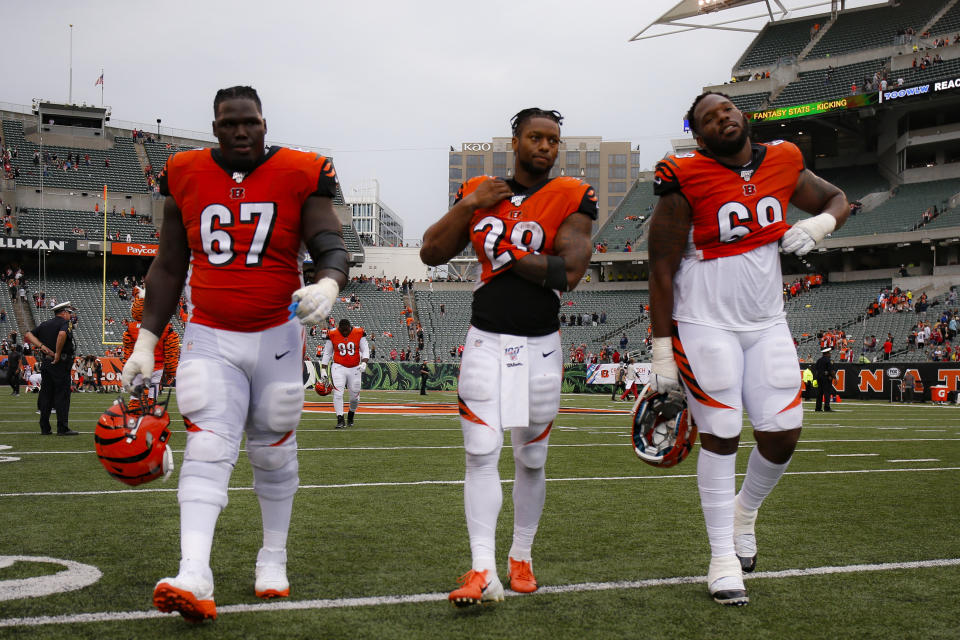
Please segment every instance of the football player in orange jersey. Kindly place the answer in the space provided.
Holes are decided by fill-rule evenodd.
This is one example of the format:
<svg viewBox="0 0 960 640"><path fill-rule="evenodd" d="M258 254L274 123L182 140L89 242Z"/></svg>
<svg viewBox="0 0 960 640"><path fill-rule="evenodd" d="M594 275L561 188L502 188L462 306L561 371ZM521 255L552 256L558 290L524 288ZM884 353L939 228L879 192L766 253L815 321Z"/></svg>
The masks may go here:
<svg viewBox="0 0 960 640"><path fill-rule="evenodd" d="M748 122L727 96L709 91L696 99L686 116L700 149L671 157L657 164L653 192L660 197L651 221L650 244L651 267L650 300L654 338L651 386L664 393L679 394L682 377L689 407L698 426L702 445L698 460L698 485L711 551L707 583L712 598L723 605L745 605L748 601L742 575L755 569L757 550L754 526L759 507L785 471L800 435L802 422L801 379L796 351L783 311L781 270L778 250L803 256L848 218L849 208L844 192L807 170L798 147L785 141L751 144ZM757 445L751 453L740 493L735 492L735 462L745 408L751 421ZM790 203L816 215L789 226L784 219Z"/></svg>
<svg viewBox="0 0 960 640"><path fill-rule="evenodd" d="M597 218L596 196L591 186L573 177L548 177L560 150L560 113L535 108L522 110L512 120L512 146L516 159L515 178L507 180L479 175L462 186L455 205L425 233L420 256L427 265L444 265L471 242L483 267L473 297L471 324L463 351L458 390L466 463L464 500L473 566L460 580L462 586L448 596L457 607L504 599L495 559L495 529L503 498L498 467L505 429L510 429L515 466L513 540L507 563L511 589L525 593L538 589L532 569L532 546L544 505L547 445L552 423L559 409L562 374L562 355L558 322L560 292L573 290L585 273L591 253L591 222Z"/></svg>
<svg viewBox="0 0 960 640"><path fill-rule="evenodd" d="M323 348L321 364L321 381L326 383L328 362L332 359L333 403L337 418L336 428L340 429L354 425L355 413L358 408L362 377L369 360L369 349L364 330L360 327L352 327L348 318L341 318L337 328L329 330ZM349 411L345 423L343 413L344 393L345 387L351 394Z"/></svg>
<svg viewBox="0 0 960 640"><path fill-rule="evenodd" d="M166 197L158 252L145 279L148 291L139 337L121 375L125 388L131 390L153 373L155 346L183 291L188 315L177 379L177 402L188 431L179 483L181 561L178 575L160 580L154 589L154 603L162 612L176 611L190 621L216 618L210 555L217 518L227 503L227 487L244 435L262 517L263 543L256 559L254 592L263 599L290 595L286 571L286 547L293 500L299 482L295 431L303 409L302 362L306 325L316 324L328 315L348 272L347 254L332 201L337 192L336 175L330 158L279 147L264 148L266 126L257 92L249 87L232 87L216 93L213 128L220 147L172 154L160 177L160 190ZM300 249L305 244L314 262L315 282L304 287Z"/></svg>

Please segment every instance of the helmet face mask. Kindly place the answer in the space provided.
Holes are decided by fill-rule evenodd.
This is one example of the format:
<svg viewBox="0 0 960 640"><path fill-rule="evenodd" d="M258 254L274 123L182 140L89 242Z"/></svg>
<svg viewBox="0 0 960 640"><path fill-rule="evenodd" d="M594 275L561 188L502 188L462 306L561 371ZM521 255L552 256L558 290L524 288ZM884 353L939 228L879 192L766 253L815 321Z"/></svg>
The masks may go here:
<svg viewBox="0 0 960 640"><path fill-rule="evenodd" d="M95 431L95 448L100 461L109 474L125 484L136 486L161 477L165 480L172 473L174 466L172 451L167 445L171 435L169 426L170 420L166 407L169 397L169 392L165 401L145 401L136 408L131 408L120 399L100 416Z"/></svg>
<svg viewBox="0 0 960 640"><path fill-rule="evenodd" d="M632 431L632 442L635 453L641 460L653 466L664 468L672 467L681 462L688 456L697 438L697 428L687 407L685 399L680 402L668 401L666 395L655 392L647 385L641 393L634 407Z"/></svg>

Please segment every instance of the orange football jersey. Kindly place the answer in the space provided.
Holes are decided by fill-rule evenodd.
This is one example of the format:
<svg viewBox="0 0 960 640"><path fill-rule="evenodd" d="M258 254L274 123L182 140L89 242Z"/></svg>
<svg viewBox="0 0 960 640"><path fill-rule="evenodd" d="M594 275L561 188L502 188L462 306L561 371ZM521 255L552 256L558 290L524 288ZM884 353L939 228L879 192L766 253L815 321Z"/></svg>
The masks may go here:
<svg viewBox="0 0 960 640"><path fill-rule="evenodd" d="M348 367L355 367L359 365L361 360L360 345L360 341L365 335L364 330L360 327L353 327L347 336L343 336L338 329L334 329L329 332L327 338L333 344L333 361L338 364Z"/></svg>
<svg viewBox="0 0 960 640"><path fill-rule="evenodd" d="M579 212L595 220L597 216L597 197L591 185L573 177L559 177L528 188L513 180L506 180L514 195L491 208L476 210L471 218L470 239L482 268L473 299L471 325L483 330L514 335L541 336L558 330L559 293L514 274L512 267L517 261L532 253L555 254L554 243L558 229L569 216ZM477 176L462 185L457 196L458 201L472 192L490 176ZM514 312L518 304L523 306L523 313Z"/></svg>
<svg viewBox="0 0 960 640"><path fill-rule="evenodd" d="M806 168L800 150L791 142L775 141L770 143L752 145L752 162L742 167L730 167L720 163L703 150L671 156L657 164L654 181L654 194L662 196L678 190L690 204L692 211L692 239L699 259L710 259L744 253L759 246L778 241L789 226L785 221L787 208L794 191L800 174Z"/></svg>
<svg viewBox="0 0 960 640"><path fill-rule="evenodd" d="M287 322L292 292L302 286L300 251L301 208L311 195L333 198L336 194L336 174L331 160L322 156L273 146L261 162L248 173L235 172L226 167L218 150L204 149L181 152L170 157L160 177L160 193L173 197L182 214L191 254L185 290L189 320L210 327L245 332L259 331Z"/></svg>
<svg viewBox="0 0 960 640"><path fill-rule="evenodd" d="M554 254L553 245L557 230L567 216L578 211L597 219L597 201L595 193L590 185L576 178L560 177L548 181L538 188L527 190L512 181L508 181L516 195L499 203L493 208L475 210L471 222L471 241L482 268L481 279L483 283L489 282L494 276L511 268L516 261L532 253ZM470 194L483 182L492 178L488 176L478 176L461 185L456 201Z"/></svg>

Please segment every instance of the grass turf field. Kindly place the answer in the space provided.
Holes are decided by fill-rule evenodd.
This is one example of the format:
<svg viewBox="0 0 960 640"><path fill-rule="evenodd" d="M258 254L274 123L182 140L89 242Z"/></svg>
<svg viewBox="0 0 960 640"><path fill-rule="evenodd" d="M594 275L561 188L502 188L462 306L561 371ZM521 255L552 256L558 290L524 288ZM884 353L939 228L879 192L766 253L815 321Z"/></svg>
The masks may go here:
<svg viewBox="0 0 960 640"><path fill-rule="evenodd" d="M150 609L152 587L159 578L176 574L179 552L176 477L131 489L107 476L94 455L92 428L111 395L74 394L70 422L80 438L40 437L33 394L12 398L3 390L0 400L0 637L59 638L250 638L591 638L960 638L960 408L844 401L831 413L814 413L808 402L804 433L788 473L763 507L758 520L759 570L746 583L752 603L746 608L724 608L709 600L703 578L710 557L696 490L696 455L669 471L641 464L628 445L628 403L612 403L606 395L564 395L562 406L623 410L621 415L560 414L555 424L547 467L547 501L534 551L534 567L542 590L490 606L457 611L445 601L458 576L470 569L462 499L463 455L457 416L371 414L372 405L420 402L415 392L364 392L355 427L337 432L331 413L305 412L298 432L301 488L296 498L289 544L290 599L262 603L253 594L253 565L262 534L250 467L242 452L231 482L230 503L220 518L212 559L219 619L196 627ZM41 594L83 571L35 560L4 561L4 556L46 557L93 566L103 574L87 586L66 592L27 596L35 582ZM500 464L505 496L498 537L498 562L505 565L512 527L510 492L513 466L508 437ZM171 407L178 469L185 436L179 414ZM744 471L752 437L746 429L738 460L738 473ZM453 393L430 393L429 402L455 402Z"/></svg>

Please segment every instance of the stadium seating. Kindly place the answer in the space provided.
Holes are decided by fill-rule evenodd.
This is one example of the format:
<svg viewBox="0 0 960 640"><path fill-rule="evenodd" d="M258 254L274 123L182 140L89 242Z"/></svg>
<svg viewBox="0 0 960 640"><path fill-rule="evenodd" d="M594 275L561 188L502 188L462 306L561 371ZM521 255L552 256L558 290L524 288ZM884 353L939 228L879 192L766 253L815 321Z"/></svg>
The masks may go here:
<svg viewBox="0 0 960 640"><path fill-rule="evenodd" d="M953 36L960 31L960 4L955 4L949 9L929 29L930 34L934 36Z"/></svg>
<svg viewBox="0 0 960 640"><path fill-rule="evenodd" d="M745 94L737 96L731 96L731 100L737 108L744 112L751 112L759 110L763 107L770 94L766 92L762 92Z"/></svg>
<svg viewBox="0 0 960 640"><path fill-rule="evenodd" d="M634 250L638 249L638 240L643 234L644 221L649 219L657 200L653 193L652 183L639 181L634 183L622 202L610 215L606 223L598 230L593 239L594 246L603 242L607 243L609 252L623 251L626 243L630 242ZM635 219L626 220L628 216ZM640 221L641 215L645 219Z"/></svg>
<svg viewBox="0 0 960 640"><path fill-rule="evenodd" d="M143 146L155 174L158 174L165 165L169 156L180 151L184 151L196 148L196 147L169 144L169 143L153 141L144 141Z"/></svg>
<svg viewBox="0 0 960 640"><path fill-rule="evenodd" d="M831 237L847 237L913 230L921 221L923 212L930 207L936 205L939 211L944 211L947 207L949 198L960 191L960 179L948 179L928 182L900 185L895 191L895 195L875 208L850 217L846 225L834 233Z"/></svg>
<svg viewBox="0 0 960 640"><path fill-rule="evenodd" d="M947 60L942 63L932 65L923 70L918 66L896 71L893 74L904 79L904 86L910 86L947 78L955 78L960 72L960 58L956 58L951 60ZM935 55L937 50L920 52Z"/></svg>
<svg viewBox="0 0 960 640"><path fill-rule="evenodd" d="M890 5L872 9L841 12L829 30L807 55L807 59L846 54L860 50L894 45L897 29L911 27L919 33L936 12L944 6L943 0L911 0L895 5Z"/></svg>
<svg viewBox="0 0 960 640"><path fill-rule="evenodd" d="M104 216L102 212L96 214L92 211L23 209L17 215L17 227L20 235L41 238L102 240ZM142 223L143 218L133 218L110 213L107 217L107 230L111 239L116 239L116 233L120 233L119 240L125 242L128 233L132 242L155 244L159 241L155 236L156 230L152 224Z"/></svg>
<svg viewBox="0 0 960 640"><path fill-rule="evenodd" d="M2 126L5 143L18 150L18 157L11 162L20 172L19 183L32 186L43 186L53 188L86 190L97 192L106 184L111 191L129 193L147 193L148 189L141 166L130 137L115 137L113 149L93 149L43 145L43 151L64 160L68 155L90 155L90 165L81 162L78 170L64 170L52 165L48 167L47 176L42 176L40 166L33 164L34 152L39 150L40 146L28 141L24 136L22 122L3 120ZM110 162L110 167L104 166L107 158Z"/></svg>
<svg viewBox="0 0 960 640"><path fill-rule="evenodd" d="M772 65L785 56L797 56L811 39L811 30L815 24L823 24L829 19L828 15L794 21L770 23L754 41L738 65L741 69L754 69L767 65Z"/></svg>
<svg viewBox="0 0 960 640"><path fill-rule="evenodd" d="M864 314L869 304L874 301L881 290L891 284L890 279L852 282L848 283L830 283L807 291L795 297L785 300L784 306L791 332L798 344L798 355L805 361L816 360L819 355L819 345L816 336L823 331L843 327L849 336L853 337L851 328Z"/></svg>
<svg viewBox="0 0 960 640"><path fill-rule="evenodd" d="M865 78L873 78L873 74L889 63L889 58L878 58L872 60L836 67L830 73L824 69L802 72L798 74L796 80L787 85L771 103L770 107L781 107L811 103L815 101L839 98L849 96L851 92L851 84L856 83L861 89Z"/></svg>

